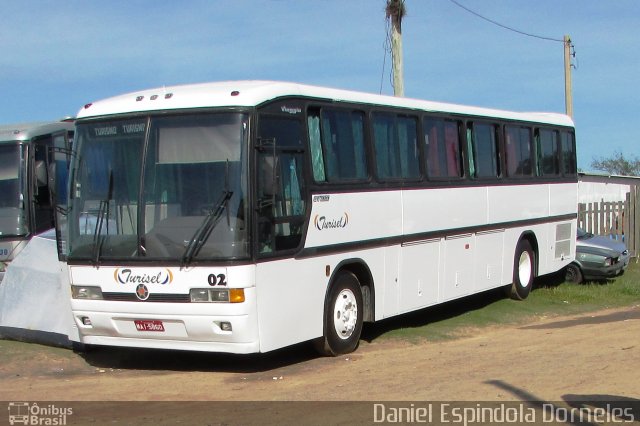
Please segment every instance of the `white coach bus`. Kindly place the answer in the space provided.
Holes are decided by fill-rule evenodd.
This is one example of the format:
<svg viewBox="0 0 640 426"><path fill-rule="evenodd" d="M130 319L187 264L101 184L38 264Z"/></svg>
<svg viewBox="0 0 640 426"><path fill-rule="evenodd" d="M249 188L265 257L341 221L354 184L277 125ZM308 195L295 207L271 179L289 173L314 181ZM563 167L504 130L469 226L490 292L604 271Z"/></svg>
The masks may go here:
<svg viewBox="0 0 640 426"><path fill-rule="evenodd" d="M62 187L66 187L67 166L60 164L67 161L64 151L68 152L73 136L74 122L70 119L61 121L0 125L0 281L2 281L7 266L24 247L32 236L54 227L55 185L57 180ZM66 199L67 193L59 194Z"/></svg>
<svg viewBox="0 0 640 426"><path fill-rule="evenodd" d="M535 276L556 272L574 259L577 207L577 184L574 126L566 115L510 112L359 93L287 83L251 81L178 86L136 92L85 105L78 114L69 190L68 226L61 256L68 264L72 290L72 310L83 344L245 353L264 352L312 339L321 352L330 356L355 350L364 324L498 287L506 287L515 299L527 298Z"/></svg>

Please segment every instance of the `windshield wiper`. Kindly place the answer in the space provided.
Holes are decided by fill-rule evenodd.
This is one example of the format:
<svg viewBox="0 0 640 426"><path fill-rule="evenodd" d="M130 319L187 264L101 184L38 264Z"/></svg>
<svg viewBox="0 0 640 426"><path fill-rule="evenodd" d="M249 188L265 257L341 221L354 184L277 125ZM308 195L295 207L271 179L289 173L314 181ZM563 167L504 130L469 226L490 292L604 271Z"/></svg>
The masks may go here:
<svg viewBox="0 0 640 426"><path fill-rule="evenodd" d="M107 194L107 198L100 201L97 220L93 238L93 252L92 257L95 266L98 266L102 247L106 238L102 233L102 228L105 221L105 215L106 217L106 227L105 225L107 236L109 232L109 204L113 197L113 175L112 170L109 170L109 181Z"/></svg>
<svg viewBox="0 0 640 426"><path fill-rule="evenodd" d="M199 252L205 243L212 231L220 220L229 200L233 194L233 192L226 190L224 190L214 209L210 210L200 226L196 231L190 240L182 257L181 267L186 267Z"/></svg>
<svg viewBox="0 0 640 426"><path fill-rule="evenodd" d="M212 231L218 223L222 216L222 213L226 210L227 204L233 194L229 189L229 161L227 158L225 166L225 176L224 189L219 200L216 202L215 207L208 212L202 223L191 238L182 257L181 268L186 267L199 252L209 237Z"/></svg>

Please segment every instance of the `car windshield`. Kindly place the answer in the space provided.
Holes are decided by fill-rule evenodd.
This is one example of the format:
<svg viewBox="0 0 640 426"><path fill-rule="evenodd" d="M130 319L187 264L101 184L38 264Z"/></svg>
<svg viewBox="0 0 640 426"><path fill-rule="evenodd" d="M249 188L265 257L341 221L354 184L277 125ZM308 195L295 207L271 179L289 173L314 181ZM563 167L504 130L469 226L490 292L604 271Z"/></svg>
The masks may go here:
<svg viewBox="0 0 640 426"><path fill-rule="evenodd" d="M246 152L248 116L237 113L151 117L105 122L79 123L77 131L77 150L72 169L69 220L68 258L91 261L158 259L181 262L197 260L237 259L248 256L247 230L244 224L247 188Z"/></svg>
<svg viewBox="0 0 640 426"><path fill-rule="evenodd" d="M21 179L21 147L18 143L0 144L0 237L25 235L27 233Z"/></svg>
<svg viewBox="0 0 640 426"><path fill-rule="evenodd" d="M593 237L593 234L586 231L580 228L577 228L577 239L580 240L587 239Z"/></svg>

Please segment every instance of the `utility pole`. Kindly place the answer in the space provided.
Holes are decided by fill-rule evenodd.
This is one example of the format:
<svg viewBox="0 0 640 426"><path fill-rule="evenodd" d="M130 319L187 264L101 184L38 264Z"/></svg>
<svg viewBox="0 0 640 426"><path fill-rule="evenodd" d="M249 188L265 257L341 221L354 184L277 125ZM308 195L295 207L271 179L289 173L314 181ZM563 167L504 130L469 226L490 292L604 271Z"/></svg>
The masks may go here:
<svg viewBox="0 0 640 426"><path fill-rule="evenodd" d="M391 40L392 62L394 96L404 97L403 63L402 52L402 18L406 15L406 10L404 4L404 0L387 0L386 11L386 16L391 22Z"/></svg>
<svg viewBox="0 0 640 426"><path fill-rule="evenodd" d="M571 40L569 36L565 34L564 39L564 61L565 83L565 100L566 114L573 118L573 111L572 90L571 67Z"/></svg>

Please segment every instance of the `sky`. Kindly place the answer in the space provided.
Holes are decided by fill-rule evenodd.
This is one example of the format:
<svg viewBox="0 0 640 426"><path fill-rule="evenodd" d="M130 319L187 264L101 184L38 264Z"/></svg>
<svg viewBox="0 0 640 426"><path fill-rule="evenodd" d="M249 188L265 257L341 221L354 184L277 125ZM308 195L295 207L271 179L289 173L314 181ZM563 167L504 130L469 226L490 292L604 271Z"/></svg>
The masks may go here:
<svg viewBox="0 0 640 426"><path fill-rule="evenodd" d="M215 81L257 79L289 81L375 93L393 94L384 0L127 0L94 1L0 0L4 18L0 30L0 124L52 120L74 115L88 102L143 89L172 85ZM407 12L402 25L405 97L519 111L565 112L563 43L543 38L560 40L569 35L575 48L572 71L574 116L578 147L578 166L584 171L591 171L591 160L609 156L618 151L631 160L637 155L640 140L636 128L640 107L640 0L455 0L460 4L495 22L532 35L526 36L486 21L456 5L452 0L405 0Z"/></svg>

